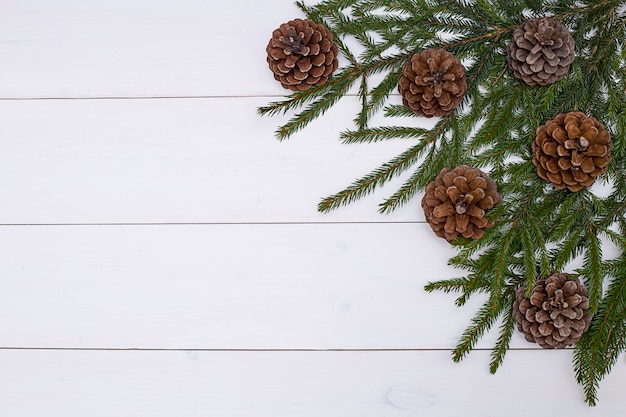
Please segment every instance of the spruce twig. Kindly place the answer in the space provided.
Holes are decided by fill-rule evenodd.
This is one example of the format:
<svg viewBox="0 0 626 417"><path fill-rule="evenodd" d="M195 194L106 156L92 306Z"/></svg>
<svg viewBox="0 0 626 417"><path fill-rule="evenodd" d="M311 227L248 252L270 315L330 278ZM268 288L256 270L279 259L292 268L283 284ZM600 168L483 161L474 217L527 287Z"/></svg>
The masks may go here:
<svg viewBox="0 0 626 417"><path fill-rule="evenodd" d="M293 113L293 117L276 131L278 139L286 139L329 110L344 96L355 95L361 102L352 124L339 137L345 144L368 143L375 147L387 140L405 141L408 149L319 203L318 210L325 212L358 201L402 173L408 176L397 190L379 204L382 214L414 201L442 168L465 164L489 171L504 199L488 215L498 222L477 241L458 237L452 244L459 251L448 263L466 275L427 283L425 290L459 293L455 303L461 307L474 293L487 293L488 299L478 311L453 351L453 360L462 360L473 348L481 337L500 320L499 335L491 354L490 371L494 373L503 362L515 329L512 308L516 288L524 285L529 294L537 279L559 270L580 277L588 287L591 310L595 315L590 327L574 349L573 367L588 404L596 404L600 381L609 373L626 346L626 109L626 20L623 0L514 0L503 2L492 0L325 0L314 6L296 3L309 18L325 23L334 35L346 64L324 85L300 92L258 110L266 115ZM537 176L532 160L531 143L538 127L559 113L578 111L597 117L613 137L612 161L603 180L610 193L606 197L595 196L593 188L575 192L555 189ZM440 118L432 129L403 126L396 122L386 126L370 126L371 117L381 111L386 118L417 117L409 108L398 104L395 93L403 64L416 52L429 48L445 48L464 62L469 89L455 113ZM576 43L576 57L564 79L547 86L528 86L513 76L506 61L506 49L515 28L530 17L551 16L565 23ZM572 263L581 264L572 272Z"/></svg>

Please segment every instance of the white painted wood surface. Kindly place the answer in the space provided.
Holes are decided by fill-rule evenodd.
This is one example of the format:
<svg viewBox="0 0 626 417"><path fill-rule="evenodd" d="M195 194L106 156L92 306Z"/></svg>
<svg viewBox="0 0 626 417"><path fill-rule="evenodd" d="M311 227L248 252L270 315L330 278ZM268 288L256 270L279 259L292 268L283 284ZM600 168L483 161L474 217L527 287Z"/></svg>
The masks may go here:
<svg viewBox="0 0 626 417"><path fill-rule="evenodd" d="M375 206L398 182L352 206L323 216L315 211L317 202L406 148L405 141L359 146L340 145L336 135L348 126L358 103L349 96L327 115L285 143L276 142L272 132L284 118L260 118L255 108L285 95L265 64L265 45L274 27L301 14L289 0L232 0L227 3L197 0L21 1L0 3L0 332L0 416L260 416L448 416L458 413L473 416L524 416L537 410L552 415L616 416L626 407L623 358L601 386L599 406L588 409L571 373L571 351L549 352L536 349L517 336L502 368L495 376L488 374L489 350L478 350L458 365L450 361L450 351L481 300L476 299L460 310L453 306L454 295L424 293L425 282L457 275L445 263L454 251L424 225L418 198L389 216L378 215ZM488 349L495 338L490 334L479 347ZM536 404L533 411L525 410L529 398Z"/></svg>

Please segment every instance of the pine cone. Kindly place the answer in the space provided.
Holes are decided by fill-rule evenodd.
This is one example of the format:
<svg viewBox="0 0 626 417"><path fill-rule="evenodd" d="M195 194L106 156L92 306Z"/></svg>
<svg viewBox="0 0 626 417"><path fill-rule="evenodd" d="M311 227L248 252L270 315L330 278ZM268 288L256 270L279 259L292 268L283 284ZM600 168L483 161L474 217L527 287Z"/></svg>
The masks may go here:
<svg viewBox="0 0 626 417"><path fill-rule="evenodd" d="M610 152L612 147L611 137L599 121L580 112L571 112L566 114L560 114L545 124L538 127L536 135L532 145L533 153L533 162L540 177L553 183L557 189L568 189L572 192L576 192L594 183L597 177L607 171L611 158Z"/></svg>
<svg viewBox="0 0 626 417"><path fill-rule="evenodd" d="M266 49L267 53L267 61L275 79L280 82L283 87L294 91L305 90L314 85L323 85L338 67L338 49L333 40L333 36L324 25L316 23L308 19L295 19L281 25L274 31Z"/></svg>
<svg viewBox="0 0 626 417"><path fill-rule="evenodd" d="M514 30L512 40L507 46L507 61L515 76L529 85L546 85L559 80L564 77L574 59L574 51L575 43L567 28L560 22L550 17L529 19Z"/></svg>
<svg viewBox="0 0 626 417"><path fill-rule="evenodd" d="M562 273L556 273L545 279L538 279L529 299L525 297L525 287L520 287L516 292L516 298L513 308L513 315L517 323L518 330L523 333L527 341L537 343L543 348L549 349L558 348L564 348L577 342L589 327L592 316L588 313L589 303L587 296L587 290L578 279L569 279L568 274Z"/></svg>
<svg viewBox="0 0 626 417"><path fill-rule="evenodd" d="M491 209L502 199L497 191L495 182L480 170L461 165L451 170L444 168L432 183L427 184L424 196L421 203L427 220L436 235L451 241L460 235L469 238L477 239L483 236L485 228L493 225L486 219L486 212Z"/></svg>
<svg viewBox="0 0 626 417"><path fill-rule="evenodd" d="M465 69L459 60L450 53L442 49L429 49L413 55L409 61L405 63L399 82L398 90L402 97L403 104L413 110L414 113L430 117L451 114L460 103L467 88Z"/></svg>

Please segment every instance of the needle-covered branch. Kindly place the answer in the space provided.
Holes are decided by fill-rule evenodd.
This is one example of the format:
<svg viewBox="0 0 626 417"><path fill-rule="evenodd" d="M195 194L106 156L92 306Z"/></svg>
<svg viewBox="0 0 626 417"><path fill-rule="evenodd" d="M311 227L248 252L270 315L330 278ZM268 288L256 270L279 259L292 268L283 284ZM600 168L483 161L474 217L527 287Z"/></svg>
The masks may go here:
<svg viewBox="0 0 626 417"><path fill-rule="evenodd" d="M406 142L406 150L320 202L318 209L324 213L355 202L404 174L404 182L379 204L382 214L409 203L418 211L428 185L445 169L468 166L485 171L495 182L503 200L486 212L473 208L475 225L488 226L478 234L468 233L469 188L463 193L463 182L451 182L437 191L438 198L455 200L437 206L439 234L448 237L457 253L448 263L466 275L451 279L434 280L426 285L426 290L456 293L459 307L478 292L488 296L453 350L454 361L464 359L484 334L498 326L498 337L492 351L490 370L496 372L511 344L516 342L515 297L532 296L553 273L562 273L585 284L585 314L595 314L587 330L575 345L573 367L589 404L596 404L600 381L609 373L626 347L626 115L626 22L624 1L526 0L497 1L493 0L325 0L313 6L297 3L308 18L327 24L343 57L340 69L323 85L310 88L259 109L265 115L293 113L292 118L277 130L279 140L289 137L330 110L345 95L360 100L339 139L348 146L361 143L379 147L390 141ZM551 288L533 298L552 297L546 307L573 317L562 294ZM402 126L402 118L421 118L434 116L434 128ZM563 323L563 317L544 322L541 332L552 331ZM372 117L381 111L389 124L371 126ZM454 61L443 50L462 62L464 73L452 68ZM569 329L553 336L566 340ZM413 58L427 50L438 51L425 53L423 60ZM568 301L581 304L579 296ZM539 318L546 321L545 310Z"/></svg>

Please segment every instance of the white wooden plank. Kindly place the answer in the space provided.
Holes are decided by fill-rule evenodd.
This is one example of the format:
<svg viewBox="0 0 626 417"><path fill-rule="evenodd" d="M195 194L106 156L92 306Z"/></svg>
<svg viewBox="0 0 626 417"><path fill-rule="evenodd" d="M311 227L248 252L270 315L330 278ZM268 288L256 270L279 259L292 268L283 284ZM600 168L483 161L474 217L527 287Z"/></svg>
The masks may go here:
<svg viewBox="0 0 626 417"><path fill-rule="evenodd" d="M289 141L280 143L272 134L283 118L259 117L255 109L268 101L264 98L230 98L224 99L113 100L64 100L0 101L0 223L80 223L189 222L413 221L423 219L418 195L410 204L387 216L377 214L377 205L396 190L403 177L355 205L324 215L316 211L319 200L340 190L409 147L412 142L401 140L366 145L342 145L338 139L339 132L347 128L358 105L353 97L342 100L331 116L316 121ZM411 123L426 123L414 119Z"/></svg>
<svg viewBox="0 0 626 417"><path fill-rule="evenodd" d="M50 417L86 416L95 417L125 416L168 417L175 415L190 417L212 415L224 417L310 417L379 416L398 417L422 415L432 417L446 417L454 415L497 417L524 417L538 412L543 415L620 416L626 404L623 394L626 385L626 368L621 360L612 374L601 384L599 405L592 408L584 405L581 387L577 386L571 373L570 351L511 351L505 365L495 376L487 372L488 352L477 352L460 364L452 363L447 352L210 352L72 351L0 351L0 363L3 373L0 383L0 414L13 417L45 416Z"/></svg>
<svg viewBox="0 0 626 417"><path fill-rule="evenodd" d="M425 282L458 275L445 264L454 251L442 239L430 239L426 224L314 224L302 225L78 226L4 226L0 235L2 274L0 297L0 347L163 348L257 349L452 348L482 301L479 297L460 310L453 305L454 295L424 292ZM534 347L516 336L512 346ZM492 346L495 335L487 337L479 346Z"/></svg>
<svg viewBox="0 0 626 417"><path fill-rule="evenodd" d="M132 0L87 1L75 0L50 1L24 0L1 3L0 8L0 81L0 97L97 97L254 95L283 94L287 92L274 79L267 65L265 48L273 31L282 23L304 15L291 0L230 0L226 8L223 2L196 0Z"/></svg>

